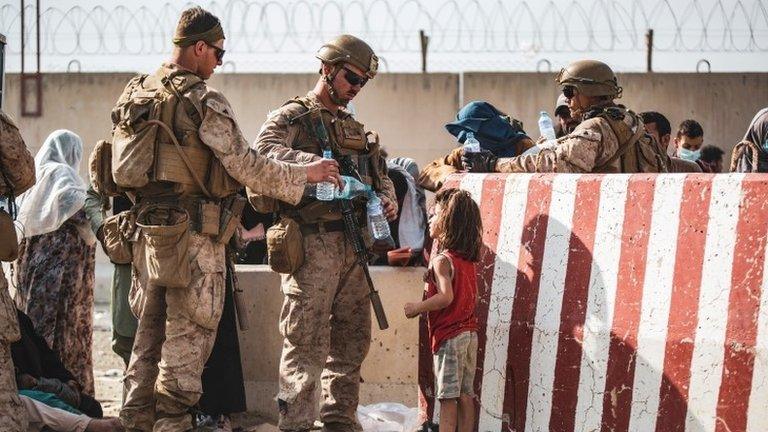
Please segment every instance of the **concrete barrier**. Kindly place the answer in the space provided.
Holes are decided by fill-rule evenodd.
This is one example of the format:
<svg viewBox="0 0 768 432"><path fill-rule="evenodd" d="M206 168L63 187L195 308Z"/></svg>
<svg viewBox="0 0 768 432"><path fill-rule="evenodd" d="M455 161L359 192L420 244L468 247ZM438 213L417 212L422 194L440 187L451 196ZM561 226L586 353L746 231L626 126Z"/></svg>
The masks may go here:
<svg viewBox="0 0 768 432"><path fill-rule="evenodd" d="M683 431L768 431L768 312L766 243L768 238L768 175L499 175L452 176L451 183L471 192L482 208L485 250L478 266L480 332L475 390L480 402L477 431ZM420 344L420 397L424 415L435 416L440 411L432 399L433 379L428 344Z"/></svg>
<svg viewBox="0 0 768 432"><path fill-rule="evenodd" d="M400 268L371 266L371 275L381 297L390 325L389 330L381 331L373 324L373 339L370 350L362 369L361 404L368 404L385 401L401 403L413 407L417 405L418 329L417 321L405 319L402 309L404 302L421 300L424 268ZM244 292L250 320L250 329L239 334L248 411L256 412L268 419L275 421L277 417L275 397L278 389L278 370L282 339L278 331L278 322L283 297L280 290L280 276L264 265L243 265L236 268L239 283Z"/></svg>

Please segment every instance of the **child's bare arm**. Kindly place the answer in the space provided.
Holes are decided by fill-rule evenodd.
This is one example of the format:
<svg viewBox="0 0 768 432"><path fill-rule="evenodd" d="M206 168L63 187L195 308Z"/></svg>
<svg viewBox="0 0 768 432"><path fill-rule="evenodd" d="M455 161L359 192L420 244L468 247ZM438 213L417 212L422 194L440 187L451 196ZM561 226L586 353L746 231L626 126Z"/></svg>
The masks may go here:
<svg viewBox="0 0 768 432"><path fill-rule="evenodd" d="M404 309L406 317L411 318L415 317L422 313L442 309L450 305L453 300L452 275L452 267L449 259L442 255L435 257L434 270L438 292L433 296L423 301L416 303L406 303Z"/></svg>

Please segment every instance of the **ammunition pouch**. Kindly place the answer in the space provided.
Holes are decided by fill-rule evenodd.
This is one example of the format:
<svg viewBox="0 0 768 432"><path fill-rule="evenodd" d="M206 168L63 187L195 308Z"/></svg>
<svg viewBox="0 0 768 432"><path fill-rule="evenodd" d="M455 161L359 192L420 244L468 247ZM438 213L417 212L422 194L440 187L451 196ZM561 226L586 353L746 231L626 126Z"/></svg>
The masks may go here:
<svg viewBox="0 0 768 432"><path fill-rule="evenodd" d="M112 197L120 195L126 190L116 185L112 173L112 143L106 140L99 140L89 158L89 175L90 183L95 191L101 195L107 197Z"/></svg>
<svg viewBox="0 0 768 432"><path fill-rule="evenodd" d="M368 141L363 125L355 120L351 117L346 118L346 119L334 122L334 131L337 138L338 145L342 148L353 150L360 152L368 151Z"/></svg>
<svg viewBox="0 0 768 432"><path fill-rule="evenodd" d="M268 229L266 235L268 254L268 262L271 269L277 273L288 274L293 274L304 264L304 252L303 237L301 229L298 223L294 220L287 217L281 217L277 223Z"/></svg>
<svg viewBox="0 0 768 432"><path fill-rule="evenodd" d="M17 234L12 216L4 210L0 209L0 261L10 262L15 260L18 256L19 251Z"/></svg>
<svg viewBox="0 0 768 432"><path fill-rule="evenodd" d="M188 212L182 207L165 204L151 204L144 207L139 211L136 224L141 229L139 244L143 254L149 283L170 288L185 288L190 284L192 275L189 257L190 224Z"/></svg>
<svg viewBox="0 0 768 432"><path fill-rule="evenodd" d="M106 254L112 263L117 264L129 264L133 261L132 244L132 238L136 228L136 214L133 210L129 210L113 215L105 219L101 229L103 237L102 246Z"/></svg>

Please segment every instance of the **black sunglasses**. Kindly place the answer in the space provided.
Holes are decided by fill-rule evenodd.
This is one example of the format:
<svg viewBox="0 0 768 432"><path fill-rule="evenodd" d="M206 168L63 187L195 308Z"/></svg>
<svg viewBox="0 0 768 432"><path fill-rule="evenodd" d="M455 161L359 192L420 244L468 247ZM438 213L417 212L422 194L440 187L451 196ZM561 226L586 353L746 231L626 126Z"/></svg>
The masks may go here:
<svg viewBox="0 0 768 432"><path fill-rule="evenodd" d="M348 83L353 86L357 86L364 87L367 82L369 78L362 77L354 72L346 68L343 68L345 72L344 76Z"/></svg>
<svg viewBox="0 0 768 432"><path fill-rule="evenodd" d="M217 61L222 61L224 55L226 51L226 50L223 49L211 44L207 42L205 42L207 46L211 47L215 50L215 54Z"/></svg>
<svg viewBox="0 0 768 432"><path fill-rule="evenodd" d="M562 94L568 99L572 99L575 95L575 87L571 86L564 86L562 90Z"/></svg>

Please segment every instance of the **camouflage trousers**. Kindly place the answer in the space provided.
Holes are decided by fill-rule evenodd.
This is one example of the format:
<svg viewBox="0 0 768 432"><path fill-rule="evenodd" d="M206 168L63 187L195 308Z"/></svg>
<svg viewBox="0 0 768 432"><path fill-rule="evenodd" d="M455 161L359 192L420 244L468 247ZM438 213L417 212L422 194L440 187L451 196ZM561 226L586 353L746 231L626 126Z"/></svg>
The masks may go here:
<svg viewBox="0 0 768 432"><path fill-rule="evenodd" d="M14 303L9 294L7 279L0 265L0 432L26 432L28 423L26 412L19 397L16 382L15 370L11 355L10 344L18 340L20 336L17 314Z"/></svg>
<svg viewBox="0 0 768 432"><path fill-rule="evenodd" d="M10 350L10 344L3 341L0 345L0 431L5 432L26 432L27 428L27 415L19 397L16 382L15 373Z"/></svg>
<svg viewBox="0 0 768 432"><path fill-rule="evenodd" d="M321 389L320 418L328 431L357 431L362 430L355 416L358 403L361 365L367 354L371 340L371 308L368 297L368 289L362 268L356 264L353 247L345 240L343 231L304 236L305 262L295 274L283 276L282 287L284 298L280 320L280 330L284 340L279 371L279 387L278 400L280 412L279 425L280 430L299 431L309 429L315 421L317 402L315 392L316 382L320 379Z"/></svg>
<svg viewBox="0 0 768 432"><path fill-rule="evenodd" d="M204 365L211 352L215 339L217 326L222 313L225 288L225 260L224 245L216 243L208 237L192 234L190 239L189 258L191 262L192 277L190 285L185 288L168 288L148 284L141 257L134 253L134 275L130 298L131 308L139 318L138 326L130 362L125 375L126 399L119 416L123 424L128 430L155 431L183 431L192 429L192 418L188 410L198 402L202 392L201 377Z"/></svg>

